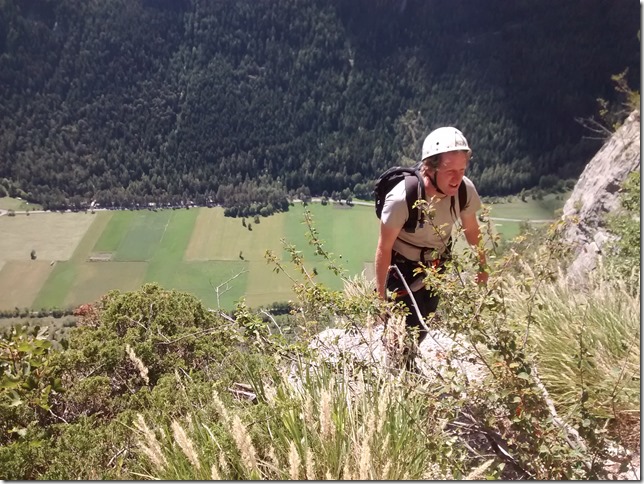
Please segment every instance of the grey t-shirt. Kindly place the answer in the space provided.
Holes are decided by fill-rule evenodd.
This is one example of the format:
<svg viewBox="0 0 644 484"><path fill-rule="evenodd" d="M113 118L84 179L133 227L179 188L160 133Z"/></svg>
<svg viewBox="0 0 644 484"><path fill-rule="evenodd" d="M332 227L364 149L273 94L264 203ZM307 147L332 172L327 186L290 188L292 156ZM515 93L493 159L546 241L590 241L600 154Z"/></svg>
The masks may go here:
<svg viewBox="0 0 644 484"><path fill-rule="evenodd" d="M393 249L411 260L420 260L420 247L432 248L437 250L437 255L442 254L446 249L446 244L451 234L456 221L450 209L451 203L451 196L446 196L441 199L427 196L426 199L429 204L429 218L422 227L418 225L414 234L401 229L409 215L407 207L405 188L405 184L402 180L387 195L382 211L381 220L386 226L394 228L401 228L400 234L394 243ZM467 190L467 204L462 213L475 214L481 207L481 201L474 184L465 176L463 180ZM456 214L460 213L459 201L457 194L454 198L454 207Z"/></svg>

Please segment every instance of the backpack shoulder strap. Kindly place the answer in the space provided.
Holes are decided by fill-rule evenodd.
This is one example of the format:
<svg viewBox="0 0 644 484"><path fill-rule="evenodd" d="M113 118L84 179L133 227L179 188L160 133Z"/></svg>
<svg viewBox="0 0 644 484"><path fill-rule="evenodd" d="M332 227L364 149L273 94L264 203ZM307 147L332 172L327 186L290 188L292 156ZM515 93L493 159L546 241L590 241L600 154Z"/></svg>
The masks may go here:
<svg viewBox="0 0 644 484"><path fill-rule="evenodd" d="M405 182L406 200L409 216L403 227L404 230L411 233L414 233L418 222L419 215L419 211L418 207L414 207L414 205L421 195L424 199L424 187L418 172L417 171L413 175L405 176Z"/></svg>
<svg viewBox="0 0 644 484"><path fill-rule="evenodd" d="M466 208L468 204L467 195L467 188L465 182L462 181L458 188L459 206L459 210L462 211Z"/></svg>
<svg viewBox="0 0 644 484"><path fill-rule="evenodd" d="M459 208L459 212L463 211L467 206L468 201L467 200L467 188L465 182L462 181L459 186L458 189ZM455 219L458 218L455 210L455 198L456 197L452 196L450 202L450 210L453 215Z"/></svg>

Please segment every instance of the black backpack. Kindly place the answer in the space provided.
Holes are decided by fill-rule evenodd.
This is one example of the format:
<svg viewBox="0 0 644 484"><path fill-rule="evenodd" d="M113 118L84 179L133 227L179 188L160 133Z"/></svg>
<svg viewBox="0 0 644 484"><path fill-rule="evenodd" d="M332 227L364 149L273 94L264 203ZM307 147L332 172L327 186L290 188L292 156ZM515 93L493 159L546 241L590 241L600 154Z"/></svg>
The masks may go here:
<svg viewBox="0 0 644 484"><path fill-rule="evenodd" d="M419 208L414 206L417 200L421 200L425 199L425 188L420 171L420 163L412 167L395 166L385 171L376 182L374 190L375 206L376 215L380 219L387 194L399 183L404 179L405 181L406 199L409 216L403 227L404 230L410 233L414 233L420 217ZM464 182L460 183L458 190L459 205L461 211L467 206L467 190ZM452 195L450 208L455 217L455 199Z"/></svg>

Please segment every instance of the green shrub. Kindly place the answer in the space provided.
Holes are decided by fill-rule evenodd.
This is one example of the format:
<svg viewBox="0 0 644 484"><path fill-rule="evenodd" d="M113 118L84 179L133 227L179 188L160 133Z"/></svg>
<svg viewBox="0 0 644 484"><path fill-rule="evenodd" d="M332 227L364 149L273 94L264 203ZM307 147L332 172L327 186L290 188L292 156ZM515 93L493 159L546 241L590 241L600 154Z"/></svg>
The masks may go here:
<svg viewBox="0 0 644 484"><path fill-rule="evenodd" d="M638 290L640 282L640 270L641 260L640 256L641 244L640 208L641 195L640 190L641 185L639 171L635 171L628 176L621 190L621 200L622 210L617 213L607 217L608 227L611 232L617 236L617 240L605 251L608 255L607 265L613 273L612 278L626 280L631 288Z"/></svg>
<svg viewBox="0 0 644 484"><path fill-rule="evenodd" d="M40 416L49 410L49 398L52 391L60 390L60 384L58 379L53 378L47 374L49 367L49 355L52 344L47 338L47 327L42 329L36 328L32 331L28 331L24 326L11 327L8 337L0 339L0 444L5 445L26 434L28 427L39 421Z"/></svg>
<svg viewBox="0 0 644 484"><path fill-rule="evenodd" d="M244 349L235 324L205 309L199 300L188 294L164 290L156 284L146 284L138 291L123 293L116 291L107 294L91 311L87 307L76 328L69 328L67 350L49 352L50 343L41 334L34 338L20 332L2 343L3 386L1 391L2 439L13 450L0 458L0 475L17 478L92 479L122 476L123 469L117 469L117 460L109 461L110 454L127 445L128 412L147 410L171 414L187 412L196 401L207 401L213 383L221 379L223 386L234 379L235 363ZM44 461L39 454L42 445L53 450ZM69 465L71 455L78 461L86 464ZM33 434L32 428L45 430L43 434ZM169 380L182 381L168 387ZM132 456L122 455L121 460L129 460ZM178 378L179 373L185 376L186 382Z"/></svg>

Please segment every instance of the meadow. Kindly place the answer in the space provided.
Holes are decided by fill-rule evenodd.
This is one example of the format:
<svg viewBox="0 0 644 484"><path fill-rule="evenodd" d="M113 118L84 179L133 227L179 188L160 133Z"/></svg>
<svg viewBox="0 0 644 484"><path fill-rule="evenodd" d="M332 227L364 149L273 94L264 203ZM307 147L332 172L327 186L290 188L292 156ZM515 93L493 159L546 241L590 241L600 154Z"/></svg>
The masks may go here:
<svg viewBox="0 0 644 484"><path fill-rule="evenodd" d="M13 210L17 211L38 210L42 210L42 206L38 204L32 204L23 200L20 198L0 197L0 210Z"/></svg>
<svg viewBox="0 0 644 484"><path fill-rule="evenodd" d="M188 209L99 211L83 213L59 213L51 212L21 213L25 202L0 198L0 209L16 210L16 216L3 215L0 221L0 310L21 309L65 308L95 301L112 289L133 290L148 282L157 282L166 288L189 292L200 298L210 308L231 309L242 296L253 307L292 299L292 277L301 278L301 274L275 271L275 266L267 262L265 254L268 249L278 254L288 270L290 257L283 244L292 244L303 255L307 269L321 282L335 289L342 289L342 279L331 272L322 258L315 255L304 219L304 209L311 211L315 228L326 249L345 271L344 276L352 276L364 271L369 278L373 273L372 265L378 233L378 222L371 205L310 204L304 207L297 202L286 212L255 220L224 217L222 208L192 208ZM490 206L491 216L516 220L493 221L494 227L506 241L519 233L520 220L554 219L554 210L564 203L551 196L541 200L511 200Z"/></svg>

